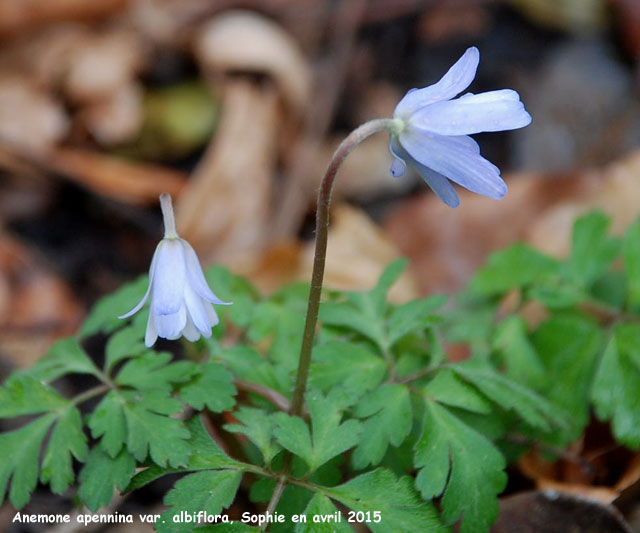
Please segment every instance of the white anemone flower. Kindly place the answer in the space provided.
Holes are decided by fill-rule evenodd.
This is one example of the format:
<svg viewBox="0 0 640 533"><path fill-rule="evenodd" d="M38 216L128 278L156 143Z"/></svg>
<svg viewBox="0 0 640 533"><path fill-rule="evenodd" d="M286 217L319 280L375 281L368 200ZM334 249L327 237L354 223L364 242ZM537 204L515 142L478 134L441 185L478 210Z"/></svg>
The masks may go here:
<svg viewBox="0 0 640 533"><path fill-rule="evenodd" d="M158 245L153 256L149 272L149 282L147 290L140 302L130 311L118 318L125 319L139 311L150 296L150 308L145 337L145 345L150 348L159 337L174 340L182 336L192 342L197 340L202 336L207 338L211 336L213 327L220 321L212 304L231 305L219 299L211 290L207 283L195 251L187 241L179 237L176 231L171 199L168 194L162 194L160 198L164 221L165 231L164 237Z"/></svg>
<svg viewBox="0 0 640 533"><path fill-rule="evenodd" d="M395 128L391 131L390 150L395 158L390 171L394 177L403 175L409 162L443 202L452 207L459 206L459 197L450 180L473 192L499 200L507 193L507 186L500 176L500 169L481 156L479 146L469 135L477 133L510 130L527 126L531 121L531 117L524 107L516 91L509 89L498 90L477 94L469 93L453 98L468 87L474 79L479 62L479 50L471 46L437 83L421 89L412 89L403 97L394 110Z"/></svg>

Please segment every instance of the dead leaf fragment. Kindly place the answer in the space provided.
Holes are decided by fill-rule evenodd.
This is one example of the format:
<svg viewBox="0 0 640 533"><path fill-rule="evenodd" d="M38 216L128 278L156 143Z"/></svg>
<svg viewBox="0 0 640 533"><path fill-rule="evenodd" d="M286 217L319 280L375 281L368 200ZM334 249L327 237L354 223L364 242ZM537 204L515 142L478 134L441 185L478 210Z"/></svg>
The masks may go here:
<svg viewBox="0 0 640 533"><path fill-rule="evenodd" d="M68 130L68 120L61 105L47 94L38 89L25 78L14 76L0 78L0 140L13 144L27 151L41 153L62 139Z"/></svg>
<svg viewBox="0 0 640 533"><path fill-rule="evenodd" d="M91 152L71 149L57 149L49 153L46 161L48 168L99 194L130 204L150 204L157 203L159 195L165 192L177 196L180 192L186 177L183 173L157 165L131 162L95 152Z"/></svg>
<svg viewBox="0 0 640 533"><path fill-rule="evenodd" d="M203 26L195 42L195 54L207 73L242 72L254 72L265 73L275 80L283 94L285 102L295 110L295 115L301 115L310 95L310 73L307 63L295 41L280 26L268 19L254 12L237 10L226 12L213 18Z"/></svg>
<svg viewBox="0 0 640 533"><path fill-rule="evenodd" d="M95 36L81 48L76 50L74 55L69 58L68 72L65 85L67 94L72 100L83 103L109 99L121 88L130 84L143 64L144 60L144 45L137 35L132 32L121 30Z"/></svg>

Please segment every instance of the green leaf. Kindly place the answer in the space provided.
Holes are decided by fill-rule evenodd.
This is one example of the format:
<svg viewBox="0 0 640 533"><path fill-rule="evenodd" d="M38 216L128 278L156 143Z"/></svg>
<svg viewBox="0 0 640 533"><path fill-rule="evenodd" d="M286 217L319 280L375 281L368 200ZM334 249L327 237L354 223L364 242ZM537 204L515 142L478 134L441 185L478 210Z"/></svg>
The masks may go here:
<svg viewBox="0 0 640 533"><path fill-rule="evenodd" d="M87 439L83 431L82 419L79 410L70 406L57 422L51 435L43 461L40 479L44 483L49 483L53 493L62 494L75 479L71 456L82 462L86 460L88 454Z"/></svg>
<svg viewBox="0 0 640 533"><path fill-rule="evenodd" d="M483 414L489 414L492 409L491 404L478 390L461 379L451 369L443 369L438 372L435 378L422 388L425 395L430 399L452 406Z"/></svg>
<svg viewBox="0 0 640 533"><path fill-rule="evenodd" d="M507 478L503 470L506 465L503 456L486 438L468 426L444 407L435 402L425 401L426 408L423 433L416 445L415 466L421 469L416 479L416 485L426 500L444 494L441 502L444 522L453 523L462 516L461 533L473 533L487 530L497 516L498 506L496 495L504 489Z"/></svg>
<svg viewBox="0 0 640 533"><path fill-rule="evenodd" d="M110 372L117 363L126 358L135 357L143 353L148 350L144 343L144 332L138 328L132 327L125 327L114 334L110 337L106 345L105 352L105 371Z"/></svg>
<svg viewBox="0 0 640 533"><path fill-rule="evenodd" d="M164 352L147 351L138 357L129 361L122 367L115 380L116 385L129 386L141 390L147 390L156 389L168 392L173 388L173 384L188 381L197 371L197 367L194 363L183 361L168 364L172 357L170 353Z"/></svg>
<svg viewBox="0 0 640 533"><path fill-rule="evenodd" d="M307 400L311 418L312 434L302 419L290 416L284 413L275 413L274 418L277 425L274 431L275 437L282 446L305 460L311 473L331 459L357 444L361 430L361 424L355 420L351 420L341 423L342 413L352 401L351 397L336 389L325 398L321 393L314 391L307 394Z"/></svg>
<svg viewBox="0 0 640 533"><path fill-rule="evenodd" d="M133 457L124 449L114 457L110 457L104 450L97 446L91 450L86 463L79 476L80 485L78 495L88 508L94 512L111 502L115 488L121 491L125 489L135 471L136 463Z"/></svg>
<svg viewBox="0 0 640 533"><path fill-rule="evenodd" d="M472 281L471 285L474 290L482 294L491 295L500 294L514 288L522 287L543 281L551 277L558 271L559 262L522 243L517 243L509 247L491 254L487 265L477 272Z"/></svg>
<svg viewBox="0 0 640 533"><path fill-rule="evenodd" d="M545 369L528 336L527 325L524 319L519 316L513 315L508 317L498 326L494 340L494 347L506 363L506 375L516 381L530 386L534 388L544 382L545 376Z"/></svg>
<svg viewBox="0 0 640 533"><path fill-rule="evenodd" d="M372 341L383 351L386 346L386 340L384 330L383 316L375 316L375 304L369 299L362 297L359 303L360 309L351 302L323 302L320 307L319 314L319 319L321 323L325 325L336 326L349 329L359 333Z"/></svg>
<svg viewBox="0 0 640 533"><path fill-rule="evenodd" d="M274 430L274 434L280 445L301 458L310 466L313 462L313 445L310 432L306 423L299 417L290 416L285 413L277 413L273 415L273 419L276 424L276 428Z"/></svg>
<svg viewBox="0 0 640 533"><path fill-rule="evenodd" d="M11 418L19 416L54 411L63 409L68 405L69 401L58 394L53 388L29 375L19 374L14 374L9 377L0 391L0 418Z"/></svg>
<svg viewBox="0 0 640 533"><path fill-rule="evenodd" d="M550 431L551 427L550 423L554 422L560 426L568 426L568 420L562 420L566 415L557 407L551 404L545 399L534 392L498 373L487 364L478 360L471 360L451 367L459 376L476 386L480 391L504 409L512 409L526 422L533 427L545 431Z"/></svg>
<svg viewBox="0 0 640 533"><path fill-rule="evenodd" d="M233 381L233 374L220 364L210 362L205 364L201 368L201 373L191 382L180 389L180 397L183 401L196 409L201 410L206 406L210 410L214 412L221 412L231 409L235 404L235 398L236 390L232 383Z"/></svg>
<svg viewBox="0 0 640 533"><path fill-rule="evenodd" d="M274 372L274 368L267 358L262 355L252 347L241 345L237 345L226 349L220 350L215 354L215 358L223 361L232 371L237 377L251 382L260 384L284 393ZM289 391L290 385L288 381L285 390ZM206 341L211 349L210 339L206 339Z"/></svg>
<svg viewBox="0 0 640 533"><path fill-rule="evenodd" d="M593 383L592 396L596 413L601 420L612 420L613 433L618 441L633 449L640 448L640 326L633 324L619 324L616 328L602 358Z"/></svg>
<svg viewBox="0 0 640 533"><path fill-rule="evenodd" d="M589 394L599 354L602 348L603 335L596 321L585 316L574 313L557 315L540 325L532 337L532 342L545 368L545 379L538 389L547 399L567 412L571 418L571 425L567 431L556 433L552 441L561 445L572 441L578 438L589 419Z"/></svg>
<svg viewBox="0 0 640 533"><path fill-rule="evenodd" d="M210 286L218 297L225 301L233 302L233 306L225 306L217 308L218 313L228 317L233 323L242 328L247 328L251 321L253 315L256 302L260 300L260 292L247 280L232 273L226 268L219 265L214 265L205 270L205 276Z"/></svg>
<svg viewBox="0 0 640 533"><path fill-rule="evenodd" d="M234 460L224 452L207 432L200 416L195 416L188 421L186 425L191 434L188 442L190 453L187 463L184 467L162 467L154 465L136 474L127 488L127 492L141 487L152 481L169 473L217 469L233 469L244 470L249 466L244 463Z"/></svg>
<svg viewBox="0 0 640 533"><path fill-rule="evenodd" d="M138 461L142 461L149 455L154 462L159 465L182 466L186 464L190 452L187 440L190 436L189 432L181 421L164 415L169 413L156 414L147 406L137 403L126 403L124 412L127 425L127 448ZM158 406L155 410L160 411L162 407Z"/></svg>
<svg viewBox="0 0 640 533"><path fill-rule="evenodd" d="M388 330L388 347L392 348L402 337L411 332L426 328L440 320L440 318L433 315L434 311L443 306L446 301L446 296L442 295L435 295L423 300L415 300L394 308L389 317L387 326Z"/></svg>
<svg viewBox="0 0 640 533"><path fill-rule="evenodd" d="M329 341L314 348L310 373L310 385L324 391L328 391L337 386L342 386L353 391L358 394L362 394L378 385L382 380L386 372L387 366L384 360L358 345L337 341Z"/></svg>
<svg viewBox="0 0 640 533"><path fill-rule="evenodd" d="M562 309L574 306L586 297L584 290L572 286L564 285L544 285L531 287L528 293L528 298L537 300L549 309Z"/></svg>
<svg viewBox="0 0 640 533"><path fill-rule="evenodd" d="M97 302L85 320L81 328L80 335L82 339L100 332L108 334L122 326L126 325L126 322L117 318L132 309L143 297L148 284L148 276L141 276L135 281L125 285L117 291L106 296Z"/></svg>
<svg viewBox="0 0 640 533"><path fill-rule="evenodd" d="M258 532L260 529L252 527L240 522L236 521L234 522L226 523L222 523L215 525L210 525L201 527L194 529L194 533L247 533Z"/></svg>
<svg viewBox="0 0 640 533"><path fill-rule="evenodd" d="M375 533L415 533L418 526L421 533L427 533L448 531L441 523L437 513L431 503L423 502L413 487L412 479L408 477L397 478L392 472L384 469L378 469L359 476L337 487L323 489L324 494L340 502L355 511L369 512L373 521L375 512L379 512L381 516L381 522L372 522L365 524Z"/></svg>
<svg viewBox="0 0 640 533"><path fill-rule="evenodd" d="M609 217L601 212L593 212L577 219L573 226L572 247L572 252L568 267L569 279L583 286L588 286L607 270L618 254L620 249L619 239L607 238L607 232L610 222Z"/></svg>
<svg viewBox="0 0 640 533"><path fill-rule="evenodd" d="M242 472L229 470L219 470L215 471L204 471L186 476L179 480L165 498L163 502L171 508L162 514L156 525L157 531L171 533L190 532L195 524L182 521L174 521L174 517L178 517L183 512L192 515L201 511L214 515L220 514L223 508L229 507L233 501L242 477Z"/></svg>
<svg viewBox="0 0 640 533"><path fill-rule="evenodd" d="M397 447L401 444L410 432L412 424L412 412L409 392L406 386L397 384L386 384L376 389L363 398L356 406L354 410L354 415L361 418L369 417L363 424L362 434L366 436L359 443L355 449L352 458L355 469L363 469L370 464L375 465L379 464L387 450L389 443Z"/></svg>
<svg viewBox="0 0 640 533"><path fill-rule="evenodd" d="M328 497L320 493L316 493L306 506L304 513L307 521L303 523L297 523L295 527L295 533L353 533L352 529L347 523L345 519ZM335 521L337 512L341 521ZM328 519L335 519L330 521Z"/></svg>
<svg viewBox="0 0 640 533"><path fill-rule="evenodd" d="M124 399L114 391L110 391L104 397L88 419L88 425L91 431L93 437L97 439L101 437L100 446L109 456L113 458L117 456L126 440L127 436L127 431L126 422L124 414Z"/></svg>
<svg viewBox="0 0 640 533"><path fill-rule="evenodd" d="M271 299L259 303L254 307L251 325L247 333L250 340L254 342L260 342L267 339L271 340L268 352L269 358L273 363L279 364L289 369L296 369L304 325L305 315L304 308L300 309L285 302L278 301L278 295L274 295Z"/></svg>
<svg viewBox="0 0 640 533"><path fill-rule="evenodd" d="M134 392L121 391L119 392L111 391L103 399L89 419L89 426L95 439L102 437L100 444L110 457L116 457L124 442L128 451L140 462L144 461L148 454L157 465L183 466L186 462L189 454L189 447L186 440L191 435L180 420L166 416L181 411L180 403L162 391Z"/></svg>
<svg viewBox="0 0 640 533"><path fill-rule="evenodd" d="M623 243L623 254L624 262L627 278L628 293L627 297L630 305L636 305L640 304L640 217L628 229L625 235Z"/></svg>
<svg viewBox="0 0 640 533"><path fill-rule="evenodd" d="M0 500L4 499L5 492L9 481L11 478L11 486L9 492L9 499L14 507L20 510L29 500L38 480L39 456L42 442L49 428L55 419L55 414L45 415L18 429L10 432L0 434L0 455L2 459L0 463Z"/></svg>
<svg viewBox="0 0 640 533"><path fill-rule="evenodd" d="M273 431L275 427L275 422L271 416L263 410L246 407L242 407L233 413L234 416L241 424L228 424L224 426L224 429L231 432L243 434L251 440L258 448L261 452L265 463L270 466L272 460L281 449L279 445L274 441Z"/></svg>
<svg viewBox="0 0 640 533"><path fill-rule="evenodd" d="M370 339L384 352L388 350L391 344L387 336L385 320L385 314L388 306L386 297L387 293L406 267L408 261L404 259L398 259L390 264L382 274L376 287L368 292L345 292L347 302L327 302L321 304L319 314L320 321L327 325L342 327L353 330Z"/></svg>
<svg viewBox="0 0 640 533"><path fill-rule="evenodd" d="M74 336L57 340L50 348L45 356L39 360L30 368L24 371L37 380L42 381L50 382L64 375L72 373L85 374L89 374L99 377L100 373L99 370L85 352L78 341Z"/></svg>

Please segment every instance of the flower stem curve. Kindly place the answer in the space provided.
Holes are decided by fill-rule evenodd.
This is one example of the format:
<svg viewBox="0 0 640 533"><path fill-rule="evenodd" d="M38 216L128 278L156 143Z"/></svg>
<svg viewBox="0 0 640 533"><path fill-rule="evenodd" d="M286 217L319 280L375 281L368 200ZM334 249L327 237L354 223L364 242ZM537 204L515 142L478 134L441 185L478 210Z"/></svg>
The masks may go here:
<svg viewBox="0 0 640 533"><path fill-rule="evenodd" d="M329 218L329 212L332 188L338 171L341 165L350 152L360 143L372 135L382 131L393 131L397 126L395 119L376 119L367 122L355 129L343 140L334 153L323 178L318 194L316 213L316 234L314 258L307 312L297 372L295 386L289 413L294 416L301 416L303 411L304 399L311 361L311 355L318 316L321 293L324 275L328 236Z"/></svg>

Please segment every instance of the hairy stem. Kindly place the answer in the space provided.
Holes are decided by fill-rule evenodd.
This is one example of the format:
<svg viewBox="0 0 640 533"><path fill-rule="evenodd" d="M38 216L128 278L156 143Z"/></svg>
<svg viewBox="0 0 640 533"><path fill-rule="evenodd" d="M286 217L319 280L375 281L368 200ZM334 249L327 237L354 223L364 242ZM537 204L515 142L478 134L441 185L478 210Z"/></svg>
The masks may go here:
<svg viewBox="0 0 640 533"><path fill-rule="evenodd" d="M329 222L329 211L332 187L339 168L346 157L358 144L370 136L378 132L392 129L395 124L394 119L377 119L365 123L350 133L339 146L335 152L328 166L320 187L318 194L316 217L316 235L314 259L307 313L301 348L294 392L291 404L290 415L299 416L303 413L304 398L311 360L311 354L315 333L324 274Z"/></svg>
<svg viewBox="0 0 640 533"><path fill-rule="evenodd" d="M279 478L267 508L265 514L273 514L282 495L287 483L287 477L283 475ZM260 530L265 532L269 524L267 520Z"/></svg>

